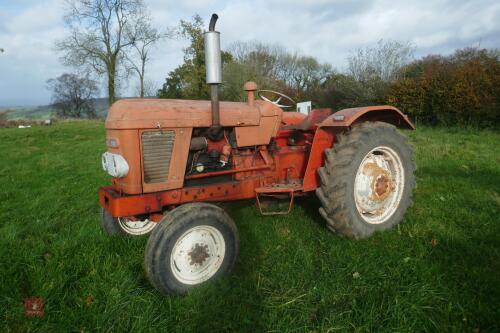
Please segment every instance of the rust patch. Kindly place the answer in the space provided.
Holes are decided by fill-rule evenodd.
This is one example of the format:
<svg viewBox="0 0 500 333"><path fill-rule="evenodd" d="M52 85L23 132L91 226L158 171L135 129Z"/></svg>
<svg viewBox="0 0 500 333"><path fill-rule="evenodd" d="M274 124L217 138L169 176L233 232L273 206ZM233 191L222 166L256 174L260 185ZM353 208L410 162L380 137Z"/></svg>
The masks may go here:
<svg viewBox="0 0 500 333"><path fill-rule="evenodd" d="M362 173L370 177L375 177L379 175L382 172L386 171L378 166L376 163L366 163L364 166Z"/></svg>
<svg viewBox="0 0 500 333"><path fill-rule="evenodd" d="M369 198L374 201L381 201L385 200L394 189L395 187L391 178L390 174L387 170L380 167L375 163L367 163L364 167L362 173L372 178L372 182L371 186L373 190L373 195Z"/></svg>
<svg viewBox="0 0 500 333"><path fill-rule="evenodd" d="M190 265L194 265L196 264L201 265L209 256L208 249L208 245L204 245L197 243L196 243L193 250L191 252L187 253L191 260L190 261Z"/></svg>
<svg viewBox="0 0 500 333"><path fill-rule="evenodd" d="M375 193L379 198L384 197L386 197L389 191L389 187L391 182L389 178L384 174L382 174L375 179L374 185L374 189Z"/></svg>

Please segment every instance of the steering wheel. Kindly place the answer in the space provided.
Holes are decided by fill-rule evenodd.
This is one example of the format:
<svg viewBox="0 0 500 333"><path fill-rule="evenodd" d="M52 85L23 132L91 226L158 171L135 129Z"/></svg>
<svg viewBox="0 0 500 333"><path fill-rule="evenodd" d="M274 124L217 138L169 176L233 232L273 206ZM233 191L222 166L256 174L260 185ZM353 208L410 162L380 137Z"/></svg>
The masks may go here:
<svg viewBox="0 0 500 333"><path fill-rule="evenodd" d="M257 93L260 98L265 101L267 101L281 108L288 108L292 107L297 104L296 103L292 98L282 93L270 90L258 90ZM285 104L280 104L282 98L285 102ZM265 95L266 94L270 97L266 97Z"/></svg>

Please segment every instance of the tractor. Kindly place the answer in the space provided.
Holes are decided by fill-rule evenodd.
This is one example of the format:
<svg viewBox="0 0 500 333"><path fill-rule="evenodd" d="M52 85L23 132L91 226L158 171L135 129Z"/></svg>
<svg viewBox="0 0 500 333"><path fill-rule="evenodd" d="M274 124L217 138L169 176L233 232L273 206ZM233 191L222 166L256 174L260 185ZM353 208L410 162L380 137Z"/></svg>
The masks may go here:
<svg viewBox="0 0 500 333"><path fill-rule="evenodd" d="M163 294L183 294L232 270L239 251L239 238L235 223L225 211L213 203L256 198L256 207L265 215L288 213L293 208L294 198L315 193L320 203L319 214L324 218L326 227L334 233L354 239L364 239L376 232L391 228L402 221L409 206L415 182L412 149L398 129L414 129L412 122L398 109L389 105L360 107L340 110L303 108L299 112L283 111L295 103L291 98L279 92L257 89L255 82L247 82L243 87L247 94L247 103L219 101L219 85L222 81L220 33L214 29L218 16L214 14L204 35L206 81L210 88L210 100L150 99L122 99L113 104L105 121L107 150L102 156L103 169L112 177L112 185L99 188L102 227L107 234L149 235L145 251L145 270L150 283ZM265 201L277 198L284 204L276 208Z"/></svg>

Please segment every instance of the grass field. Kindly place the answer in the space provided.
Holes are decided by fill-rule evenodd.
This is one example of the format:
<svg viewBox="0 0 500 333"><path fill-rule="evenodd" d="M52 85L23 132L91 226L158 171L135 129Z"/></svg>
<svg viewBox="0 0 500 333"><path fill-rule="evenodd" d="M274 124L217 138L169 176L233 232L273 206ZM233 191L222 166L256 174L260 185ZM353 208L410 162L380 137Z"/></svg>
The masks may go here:
<svg viewBox="0 0 500 333"><path fill-rule="evenodd" d="M422 128L408 134L415 148L418 186L414 194L414 205L407 214L405 222L395 229L362 241L343 239L327 231L317 211L318 203L314 197L300 199L291 215L279 217L261 217L249 201L224 205L238 225L241 241L241 252L233 274L183 297L163 297L148 284L143 271L143 254L146 238L107 237L100 229L97 188L110 182L100 165L100 154L105 150L103 122L78 122L26 129L0 129L0 332L43 331L47 332L94 331L119 332L151 331L178 332L336 332L353 331L362 332L385 331L412 332L496 332L500 331L500 132ZM23 298L40 295L45 301L45 317L25 318L23 310Z"/></svg>

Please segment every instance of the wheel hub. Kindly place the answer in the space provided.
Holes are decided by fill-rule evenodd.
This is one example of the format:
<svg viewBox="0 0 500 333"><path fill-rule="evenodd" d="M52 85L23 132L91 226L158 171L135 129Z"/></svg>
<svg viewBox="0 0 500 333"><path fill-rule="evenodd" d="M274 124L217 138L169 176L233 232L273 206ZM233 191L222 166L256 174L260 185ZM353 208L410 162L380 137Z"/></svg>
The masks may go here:
<svg viewBox="0 0 500 333"><path fill-rule="evenodd" d="M181 283L193 285L201 283L212 277L219 269L223 263L226 248L224 238L220 231L214 227L207 225L199 225L188 230L178 238L172 250L170 260L172 273Z"/></svg>
<svg viewBox="0 0 500 333"><path fill-rule="evenodd" d="M196 243L193 249L187 254L190 258L190 265L200 265L210 256L208 246L209 245L205 244Z"/></svg>
<svg viewBox="0 0 500 333"><path fill-rule="evenodd" d="M383 172L374 179L373 189L375 196L376 194L376 199L381 200L385 200L390 193L392 188L392 181L389 177L385 172Z"/></svg>
<svg viewBox="0 0 500 333"><path fill-rule="evenodd" d="M354 195L357 208L362 217L366 222L376 224L384 222L394 213L398 206L402 196L402 191L404 184L404 170L400 158L394 150L388 147L377 147L368 153L360 164L356 175L354 187Z"/></svg>

